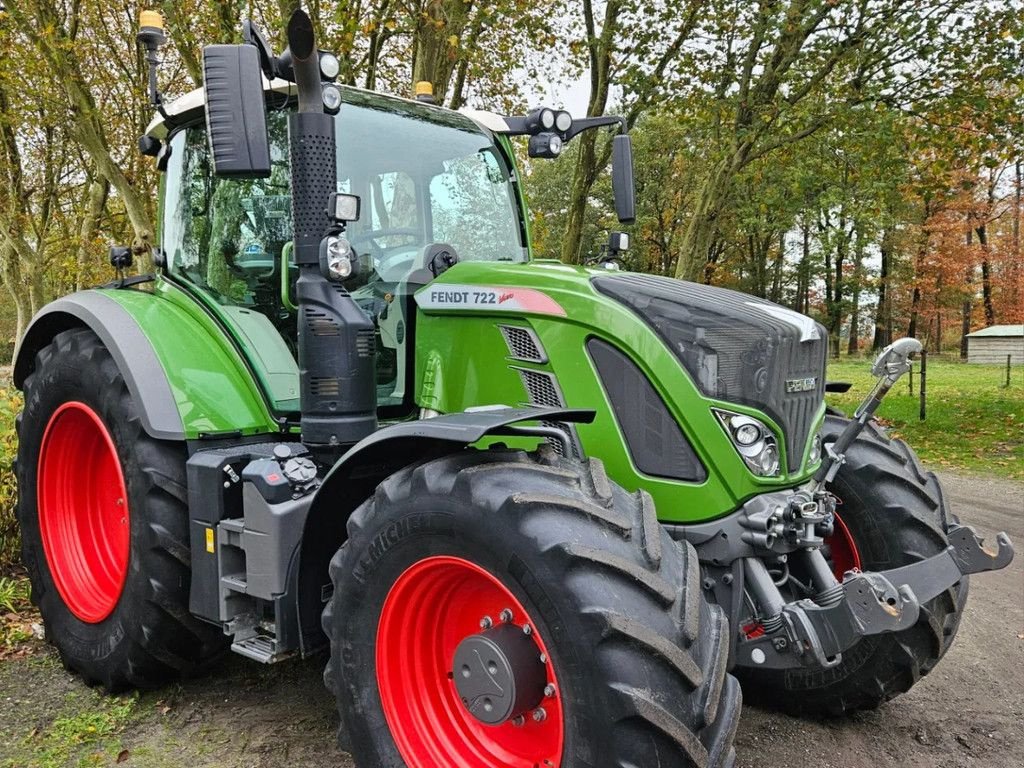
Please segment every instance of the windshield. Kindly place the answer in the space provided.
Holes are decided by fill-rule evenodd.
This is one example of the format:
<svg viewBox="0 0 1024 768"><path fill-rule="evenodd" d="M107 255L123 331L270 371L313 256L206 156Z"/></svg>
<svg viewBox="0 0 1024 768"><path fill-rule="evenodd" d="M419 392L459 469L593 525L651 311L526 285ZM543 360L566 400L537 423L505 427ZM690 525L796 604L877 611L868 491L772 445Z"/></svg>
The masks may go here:
<svg viewBox="0 0 1024 768"><path fill-rule="evenodd" d="M404 278L423 267L432 245L444 244L463 261L526 261L527 253L512 169L491 138L465 116L420 104L344 88L345 101L336 119L338 191L361 197L361 219L348 225L347 234L363 265L359 278L348 281L345 286L378 328L378 401L385 405L405 402L408 321L413 312ZM291 256L292 227L287 111L267 109L272 161L271 176L261 179L232 179L215 177L203 124L177 132L171 141L171 155L164 181L161 243L172 276L195 287L240 338L248 339L257 370L266 369L267 388L281 390L270 398L285 408L297 375L294 364L297 339L295 308L291 298L296 272Z"/></svg>

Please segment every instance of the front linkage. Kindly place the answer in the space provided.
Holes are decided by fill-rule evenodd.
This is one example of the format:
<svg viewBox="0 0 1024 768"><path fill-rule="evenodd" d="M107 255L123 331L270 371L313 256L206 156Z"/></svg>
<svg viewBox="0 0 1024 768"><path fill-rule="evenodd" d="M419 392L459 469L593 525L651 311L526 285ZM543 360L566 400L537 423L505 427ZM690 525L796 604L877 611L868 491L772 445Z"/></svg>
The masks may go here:
<svg viewBox="0 0 1024 768"><path fill-rule="evenodd" d="M734 633L731 658L740 667L787 669L803 667L829 668L840 664L843 653L864 636L903 631L917 623L923 605L973 573L1002 569L1012 561L1014 550L1006 533L997 534L995 551L987 549L971 527L952 523L947 529L949 546L938 554L909 565L878 572L846 571L841 581L834 575L820 548L835 530L836 499L826 488L845 461L845 454L869 422L886 394L910 367L910 356L922 348L916 339L901 339L882 351L871 370L880 379L835 441L826 445L826 457L816 475L801 489L761 495L748 501L738 514L708 524L668 527L675 538L684 538L696 547L704 569L704 585L744 631ZM797 562L810 578L809 597L787 602L767 565L786 571Z"/></svg>

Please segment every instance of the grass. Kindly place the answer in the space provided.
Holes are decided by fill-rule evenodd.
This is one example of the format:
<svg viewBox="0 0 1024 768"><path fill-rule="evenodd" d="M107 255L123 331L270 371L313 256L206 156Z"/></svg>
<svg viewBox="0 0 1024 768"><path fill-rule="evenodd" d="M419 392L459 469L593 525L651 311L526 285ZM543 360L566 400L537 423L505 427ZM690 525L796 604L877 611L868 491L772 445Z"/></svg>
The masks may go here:
<svg viewBox="0 0 1024 768"><path fill-rule="evenodd" d="M914 366L914 396L909 395L907 377L902 378L883 402L877 413L881 422L889 427L892 434L907 441L927 465L934 469L951 469L1024 481L1024 367L1017 365L1011 371L1011 387L1005 388L1005 366L968 364L940 358L929 358L927 365L927 405L925 422L919 420L919 363ZM854 386L847 394L829 394L828 402L851 413L873 384L869 360L845 359L829 363L828 379L852 382Z"/></svg>
<svg viewBox="0 0 1024 768"><path fill-rule="evenodd" d="M127 751L122 749L121 735L125 728L137 715L138 694L115 697L109 697L92 690L70 692L64 699L56 716L48 722L44 721L10 744L14 756L0 758L0 768L17 768L28 765L40 768L103 766L113 765L128 757Z"/></svg>
<svg viewBox="0 0 1024 768"><path fill-rule="evenodd" d="M30 587L28 579L21 573L13 576L0 576L0 661L9 656L29 652L24 644L33 637L32 624L39 621L38 614L30 602Z"/></svg>

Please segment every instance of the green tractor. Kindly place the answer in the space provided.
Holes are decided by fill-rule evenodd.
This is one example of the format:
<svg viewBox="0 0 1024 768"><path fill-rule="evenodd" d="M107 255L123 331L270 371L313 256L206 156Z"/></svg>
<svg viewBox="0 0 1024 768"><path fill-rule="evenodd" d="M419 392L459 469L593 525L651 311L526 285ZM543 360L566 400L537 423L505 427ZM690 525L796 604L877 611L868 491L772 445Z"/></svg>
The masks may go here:
<svg viewBox="0 0 1024 768"><path fill-rule="evenodd" d="M151 96L160 113L139 143L162 170L157 275L127 278L59 299L38 313L21 344L13 377L25 396L17 468L25 560L49 638L68 668L111 691L154 686L207 669L226 648L264 664L330 650L324 680L338 700L341 740L360 766L438 767L732 766L742 695L792 713L837 715L875 706L909 689L948 651L964 609L969 574L1006 566L1013 550L1003 533L992 551L950 514L938 483L903 442L887 438L871 417L919 344L901 339L874 363L879 382L851 420L825 408L827 335L815 321L766 301L717 288L619 271L616 260L627 242L618 232L592 268L531 258L528 218L510 141L528 136L530 156L550 157L582 130L613 129L615 209L623 222L633 219L632 151L622 121L542 109L520 117L457 111L337 85L338 59L317 49L309 19L301 10L290 19L287 51L277 56L248 21L240 43L204 49L205 89L163 105L155 87L161 20L147 13L140 36L152 61ZM113 248L114 266L128 268L131 253Z"/></svg>

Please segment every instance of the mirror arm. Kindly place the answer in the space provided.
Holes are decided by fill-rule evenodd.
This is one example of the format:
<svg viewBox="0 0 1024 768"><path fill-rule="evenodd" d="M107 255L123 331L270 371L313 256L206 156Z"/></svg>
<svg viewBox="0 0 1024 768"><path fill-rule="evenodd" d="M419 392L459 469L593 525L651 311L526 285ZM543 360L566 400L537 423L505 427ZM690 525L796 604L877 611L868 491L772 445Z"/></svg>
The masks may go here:
<svg viewBox="0 0 1024 768"><path fill-rule="evenodd" d="M567 142L584 131L602 127L619 125L619 135L624 135L628 134L628 126L625 118L621 116L612 115L610 116L603 116L582 118L574 121L570 129L565 133L564 140Z"/></svg>

